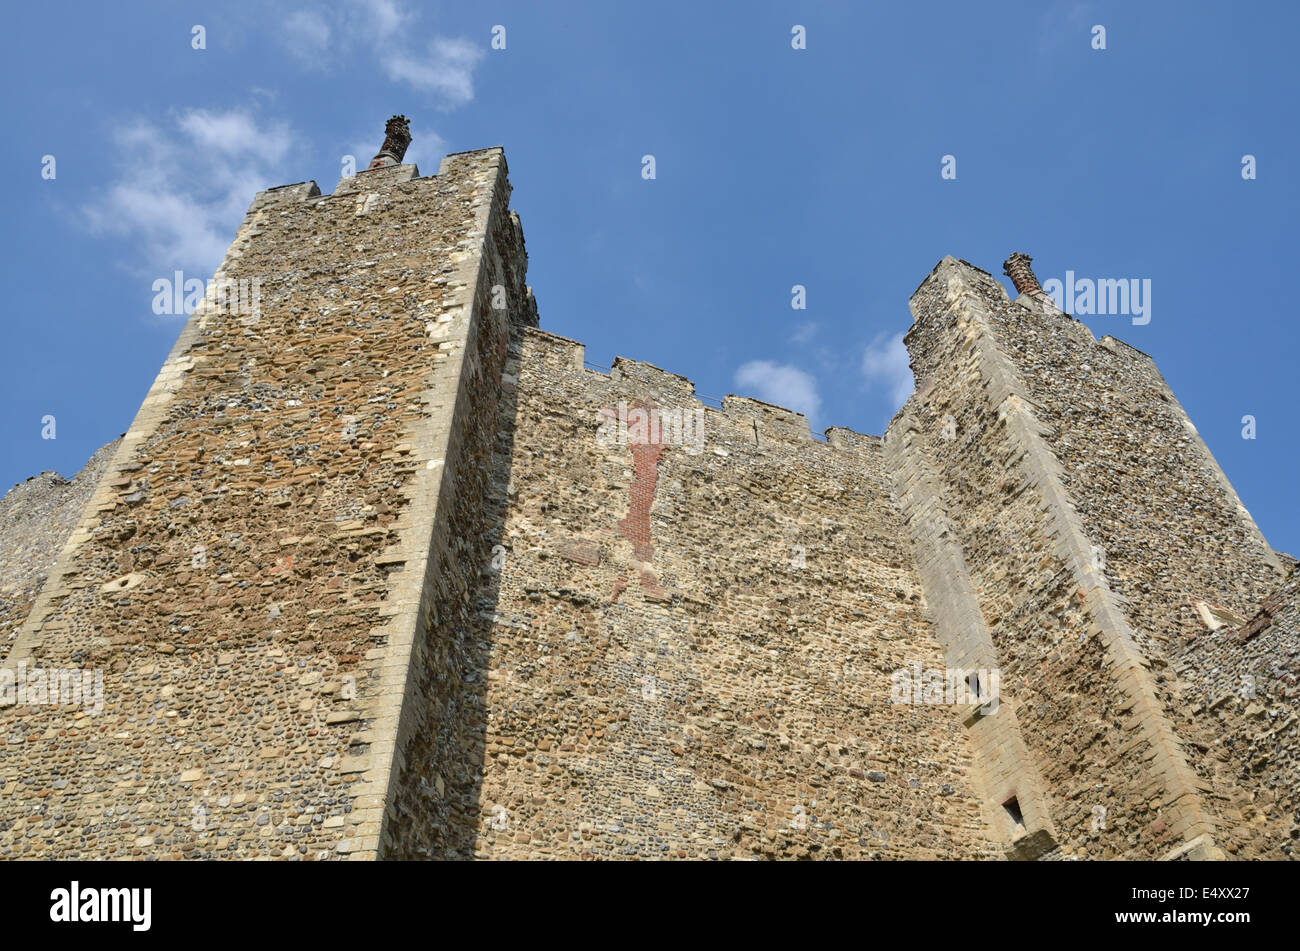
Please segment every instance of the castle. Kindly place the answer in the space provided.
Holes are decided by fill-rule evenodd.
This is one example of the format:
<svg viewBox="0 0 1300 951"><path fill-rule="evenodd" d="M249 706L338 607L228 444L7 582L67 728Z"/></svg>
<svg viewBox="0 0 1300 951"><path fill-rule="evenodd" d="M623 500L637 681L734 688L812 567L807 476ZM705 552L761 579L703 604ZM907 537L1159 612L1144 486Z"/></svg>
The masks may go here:
<svg viewBox="0 0 1300 951"><path fill-rule="evenodd" d="M213 282L260 281L253 313L212 292L191 316L128 432L58 493L73 516L47 558L0 550L0 858L421 858L1267 859L1292 857L1298 823L1297 703L1300 650L1295 562L1270 548L1149 357L1057 310L1020 254L1005 264L1018 296L977 266L946 256L912 294L908 347L917 388L881 438L834 427L819 441L800 414L737 395L706 406L687 379L633 359L593 368L580 343L541 331L501 148L448 155L432 177L401 161L411 134L396 116L377 159L326 196L310 181L257 194ZM27 518L37 489L17 487L0 521Z"/></svg>

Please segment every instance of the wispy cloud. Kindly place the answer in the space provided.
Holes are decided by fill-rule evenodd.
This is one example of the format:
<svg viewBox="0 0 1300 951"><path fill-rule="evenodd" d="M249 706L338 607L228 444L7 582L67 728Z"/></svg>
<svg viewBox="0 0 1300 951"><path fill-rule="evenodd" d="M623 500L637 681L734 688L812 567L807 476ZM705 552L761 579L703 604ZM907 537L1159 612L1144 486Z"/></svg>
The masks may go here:
<svg viewBox="0 0 1300 951"><path fill-rule="evenodd" d="M821 399L817 392L816 380L812 375L791 365L776 364L770 361L750 361L738 368L734 377L735 385L743 388L760 400L803 413L811 423L820 415Z"/></svg>
<svg viewBox="0 0 1300 951"><path fill-rule="evenodd" d="M114 130L116 176L101 198L81 208L88 226L95 233L123 238L130 254L121 264L142 275L169 276L175 268L206 279L216 269L256 191L292 180L283 167L293 138L287 124L279 121L260 122L252 113L238 110L219 112L193 109L176 114L163 126L139 119L126 122Z"/></svg>
<svg viewBox="0 0 1300 951"><path fill-rule="evenodd" d="M903 334L899 333L892 336L883 333L876 336L864 351L861 366L864 379L868 386L886 388L891 405L891 414L903 405L912 391L914 385L906 347L903 342Z"/></svg>
<svg viewBox="0 0 1300 951"><path fill-rule="evenodd" d="M412 20L412 16L393 0L353 0L351 15L351 19L354 26L370 34L375 40L386 41Z"/></svg>
<svg viewBox="0 0 1300 951"><path fill-rule="evenodd" d="M789 339L791 343L805 343L813 337L818 328L815 322L808 321L799 324L794 332Z"/></svg>
<svg viewBox="0 0 1300 951"><path fill-rule="evenodd" d="M331 27L322 14L313 11L301 10L293 13L285 19L282 39L289 51L304 64L316 68L323 68L325 61L324 55L329 47L331 35Z"/></svg>
<svg viewBox="0 0 1300 951"><path fill-rule="evenodd" d="M227 157L235 157L255 155L271 163L278 163L286 154L289 142L286 128L282 122L260 130L252 114L235 110L222 113L198 109L182 112L176 121L179 128L193 144L218 152ZM149 144L156 145L157 139L151 139Z"/></svg>
<svg viewBox="0 0 1300 951"><path fill-rule="evenodd" d="M426 40L417 40L419 16L395 0L351 0L350 4L298 10L286 17L280 40L298 62L308 68L320 68L322 63L359 52L372 58L387 79L428 95L437 109L450 109L470 103L474 97L473 73L484 55L484 44L436 33Z"/></svg>
<svg viewBox="0 0 1300 951"><path fill-rule="evenodd" d="M390 79L407 84L417 90L432 93L439 97L446 108L463 105L473 100L473 70L484 54L481 47L467 40L436 37L429 43L427 53L422 56L398 53L384 59L385 70Z"/></svg>

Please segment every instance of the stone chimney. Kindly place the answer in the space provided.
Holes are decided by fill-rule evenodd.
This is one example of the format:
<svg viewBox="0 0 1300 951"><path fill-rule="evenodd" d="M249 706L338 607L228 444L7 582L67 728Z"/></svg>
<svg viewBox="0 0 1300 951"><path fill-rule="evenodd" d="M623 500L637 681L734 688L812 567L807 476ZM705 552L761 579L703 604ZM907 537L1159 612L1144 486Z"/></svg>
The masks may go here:
<svg viewBox="0 0 1300 951"><path fill-rule="evenodd" d="M1018 294L1042 294L1042 289L1030 266L1032 259L1024 253L1014 252L1004 263L1004 273L1010 277Z"/></svg>
<svg viewBox="0 0 1300 951"><path fill-rule="evenodd" d="M368 167L372 169L401 164L406 151L412 139L409 129L409 119L403 115L390 117L386 125L386 136L379 152L372 160Z"/></svg>

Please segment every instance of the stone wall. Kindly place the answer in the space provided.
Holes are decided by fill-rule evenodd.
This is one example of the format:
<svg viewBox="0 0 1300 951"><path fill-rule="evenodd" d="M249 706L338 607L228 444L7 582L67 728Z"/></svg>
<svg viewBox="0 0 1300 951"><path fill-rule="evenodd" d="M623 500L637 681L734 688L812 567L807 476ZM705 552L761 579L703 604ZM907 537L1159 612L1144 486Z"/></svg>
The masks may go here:
<svg viewBox="0 0 1300 951"><path fill-rule="evenodd" d="M118 442L114 440L97 451L70 481L55 472L44 472L15 486L0 499L0 662L3 662L36 600L58 555L68 540L104 470L116 453Z"/></svg>
<svg viewBox="0 0 1300 951"><path fill-rule="evenodd" d="M502 159L501 174L483 184L494 191L479 203L480 217L471 234L474 242L455 280L464 302L448 334L456 376L446 378L430 407L436 451L426 464L437 479L414 507L433 514L430 529L415 533L405 591L416 609L410 654L393 652L384 662L385 669L405 681L401 727L388 788L374 790L387 802L380 855L393 858L460 858L471 854L463 833L478 800L485 716L486 651L492 584L483 571L499 538L484 517L505 493L505 485L493 479L493 457L511 447L516 355L523 328L537 325L536 303L524 281L527 261L519 218L507 209L509 194Z"/></svg>
<svg viewBox="0 0 1300 951"><path fill-rule="evenodd" d="M0 762L0 855L11 857L313 857L377 854L383 807L408 692L409 661L433 523L444 518L439 462L457 460L448 405L463 377L464 341L482 289L462 278L481 258L485 223L508 195L500 149L447 157L439 176L420 179L413 165L362 172L325 197L310 182L258 194L216 277L260 282L259 312L230 307L213 294L193 314L60 557L6 663L101 672L105 706L101 713L32 703L0 710L6 746ZM527 310L514 284L516 314Z"/></svg>
<svg viewBox="0 0 1300 951"><path fill-rule="evenodd" d="M992 804L1014 797L1023 821L1011 823L1013 844L1028 838L1031 852L1055 842L1064 857L1262 856L1289 841L1293 818L1278 792L1244 776L1227 736L1243 730L1236 705L1219 705L1217 719L1207 716L1204 678L1213 668L1185 659L1172 670L1169 655L1204 627L1193 605L1200 598L1225 611L1247 611L1276 585L1281 566L1148 357L1109 337L1096 342L1087 328L1031 293L1010 302L1000 283L978 268L946 257L912 297L916 322L906 338L919 388L889 429L888 440L928 594L942 594L939 635L952 655L992 653L1002 672L1003 705L1017 715L993 728L986 717L969 722Z"/></svg>
<svg viewBox="0 0 1300 951"><path fill-rule="evenodd" d="M1177 673L1169 669L1170 653L1180 651L1182 641L1205 630L1194 606L1198 600L1245 616L1277 587L1282 577L1281 565L1149 357L1112 337L1095 340L1087 326L1066 316L1048 302L1025 295L1012 306L991 310L990 327L996 340L1020 372L1050 452L1060 463L1062 484L1069 493L1115 603L1123 609L1167 720L1177 731L1183 755L1195 771L1204 803L1214 816L1220 842L1229 852L1252 856L1269 845L1258 829L1242 828L1242 813L1252 815L1259 804L1273 827L1288 818L1260 803L1237 781L1220 744L1224 718L1234 717L1235 706L1221 711L1218 719L1196 715L1211 689L1212 667L1185 663Z"/></svg>
<svg viewBox="0 0 1300 951"><path fill-rule="evenodd" d="M982 857L1002 854L983 829L968 748L954 706L891 704L891 673L912 663L944 669L943 653L926 618L920 579L903 537L878 439L832 429L828 443L813 439L802 416L752 400L728 397L718 410L696 400L690 381L648 365L618 358L608 375L584 368L581 344L529 330L521 343L513 445L502 444L496 467L499 507L490 512L482 533L501 542L484 587L486 719L476 822L457 847L484 858ZM670 421L658 438L619 435L620 406L661 410Z"/></svg>
<svg viewBox="0 0 1300 951"><path fill-rule="evenodd" d="M401 164L363 171L325 196L310 182L258 194L216 278L257 283L256 306L231 308L214 287L187 324L129 431L70 484L22 485L0 503L0 698L20 671L62 672L58 687L102 685L55 705L38 689L0 708L0 858L1197 858L1290 856L1296 834L1296 576L1274 595L1283 569L1148 357L1109 337L1100 341L1033 292L1013 301L987 272L946 257L914 293L908 345L918 388L881 439L834 427L819 441L800 414L739 396L706 406L687 379L623 357L599 373L577 342L540 331L501 149L448 155L435 177Z"/></svg>
<svg viewBox="0 0 1300 951"><path fill-rule="evenodd" d="M1093 562L1092 549L1018 367L1009 360L992 328L1009 303L1000 283L967 263L945 258L912 298L915 325L906 337L919 387L902 419L915 418L913 439L934 463L1002 674L1003 702L1017 712L1019 733L1034 768L1021 777L1006 774L991 793L996 804L1015 798L1026 832L1050 834L1067 856L1158 857L1180 843L1204 836L1210 829L1177 742L1165 722L1125 618ZM1044 795L1038 830L1023 801L1026 787L1031 803Z"/></svg>
<svg viewBox="0 0 1300 951"><path fill-rule="evenodd" d="M1096 341L1085 324L1023 297L1016 306L995 311L990 326L997 340L1023 376L1050 449L1061 463L1063 484L1070 491L1087 533L1096 540L1110 586L1126 603L1144 650L1155 652L1201 626L1191 601L1199 597L1243 614L1275 589L1282 579L1281 566L1150 358L1111 336Z"/></svg>
<svg viewBox="0 0 1300 951"><path fill-rule="evenodd" d="M962 670L997 670L1000 679L996 698L967 698L970 704L962 713L962 723L969 730L986 825L1009 853L1020 858L1036 858L1056 852L1057 832L1044 795L1043 780L1024 741L1016 706L1002 690L1000 653L982 613L981 602L964 555L958 521L962 517L952 509L954 493L946 489L928 445L927 432L934 433L934 422L923 421L924 398L910 400L891 424L884 446L918 564L928 608L950 667ZM947 412L938 429L945 439L955 439L956 428Z"/></svg>
<svg viewBox="0 0 1300 951"><path fill-rule="evenodd" d="M1201 689L1189 693L1185 702L1197 719L1210 721L1212 738L1205 752L1221 765L1216 790L1232 797L1227 816L1247 829L1227 848L1243 857L1294 858L1300 836L1300 573L1293 568L1287 582L1264 602L1247 624L1200 631L1179 644L1170 663L1174 671Z"/></svg>

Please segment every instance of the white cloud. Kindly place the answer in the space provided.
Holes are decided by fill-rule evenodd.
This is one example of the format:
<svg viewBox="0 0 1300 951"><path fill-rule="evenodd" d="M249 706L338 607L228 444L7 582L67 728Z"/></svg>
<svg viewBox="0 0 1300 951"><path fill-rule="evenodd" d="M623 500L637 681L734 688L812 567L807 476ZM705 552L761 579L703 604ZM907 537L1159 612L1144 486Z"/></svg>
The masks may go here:
<svg viewBox="0 0 1300 951"><path fill-rule="evenodd" d="M473 69L484 54L482 47L467 40L436 37L429 44L427 55L422 57L408 53L396 53L383 59L385 71L391 80L405 83L418 90L433 93L441 97L447 107L463 105L471 101L474 95L472 77Z"/></svg>
<svg viewBox="0 0 1300 951"><path fill-rule="evenodd" d="M305 10L301 10L292 14L285 20L282 38L291 52L305 63L316 66L322 65L321 56L328 50L331 33L330 25L320 14Z"/></svg>
<svg viewBox="0 0 1300 951"><path fill-rule="evenodd" d="M793 366L776 364L769 361L750 361L737 368L733 382L739 387L744 387L761 400L802 413L812 422L816 419L820 411L821 399L817 392L815 379L809 374Z"/></svg>
<svg viewBox="0 0 1300 951"><path fill-rule="evenodd" d="M376 41L386 41L413 18L393 0L356 0L354 10L357 15L354 19L356 26L371 34Z"/></svg>
<svg viewBox="0 0 1300 951"><path fill-rule="evenodd" d="M899 333L891 337L882 333L875 338L864 352L862 360L862 373L868 386L882 386L887 388L892 405L891 412L901 408L913 390L913 378L909 364L908 352L903 342L903 334Z"/></svg>
<svg viewBox="0 0 1300 951"><path fill-rule="evenodd" d="M151 277L168 277L178 268L190 276L208 278L217 267L256 191L295 179L282 167L293 138L287 125L279 122L260 124L252 114L235 110L224 112L190 110L173 117L169 125L159 126L141 119L127 123L113 133L118 173L101 198L81 208L88 226L94 233L122 237L130 253L123 263L132 270Z"/></svg>
<svg viewBox="0 0 1300 951"><path fill-rule="evenodd" d="M328 52L332 62L358 51L373 58L387 79L431 96L439 109L451 109L474 100L473 72L484 56L484 43L436 34L424 44L416 40L418 15L395 0L354 0L346 6L322 6L297 11L284 20L281 40L297 61L310 68L321 68Z"/></svg>
<svg viewBox="0 0 1300 951"><path fill-rule="evenodd" d="M793 343L804 343L811 339L816 332L817 328L817 323L809 321L799 324L795 331L789 339Z"/></svg>
<svg viewBox="0 0 1300 951"><path fill-rule="evenodd" d="M214 113L203 110L192 110L181 115L177 121L180 129L197 145L222 152L230 156L259 153L270 162L277 162L283 158L288 147L288 140L282 129L259 129L251 114L236 111Z"/></svg>

